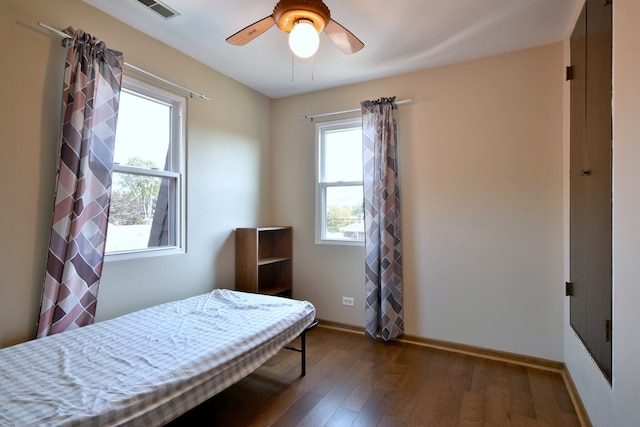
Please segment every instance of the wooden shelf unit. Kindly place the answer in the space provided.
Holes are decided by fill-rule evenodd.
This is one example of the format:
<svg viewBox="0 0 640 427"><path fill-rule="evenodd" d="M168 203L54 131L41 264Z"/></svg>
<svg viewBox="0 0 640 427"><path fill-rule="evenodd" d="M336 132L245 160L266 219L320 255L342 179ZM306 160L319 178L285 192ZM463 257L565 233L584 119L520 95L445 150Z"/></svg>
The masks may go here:
<svg viewBox="0 0 640 427"><path fill-rule="evenodd" d="M273 295L292 296L292 227L260 227L258 228L236 228L236 290Z"/></svg>

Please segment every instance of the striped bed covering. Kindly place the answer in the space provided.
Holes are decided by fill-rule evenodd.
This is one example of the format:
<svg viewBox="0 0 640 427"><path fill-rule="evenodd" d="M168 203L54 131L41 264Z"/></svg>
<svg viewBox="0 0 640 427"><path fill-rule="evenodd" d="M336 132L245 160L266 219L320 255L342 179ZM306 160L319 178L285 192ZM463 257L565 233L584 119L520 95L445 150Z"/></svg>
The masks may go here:
<svg viewBox="0 0 640 427"><path fill-rule="evenodd" d="M208 399L252 372L305 330L315 320L315 308L310 302L227 290L215 290L210 293L145 309L110 320L6 348L0 350L0 426L21 426L78 425L84 426L129 425L160 426Z"/></svg>

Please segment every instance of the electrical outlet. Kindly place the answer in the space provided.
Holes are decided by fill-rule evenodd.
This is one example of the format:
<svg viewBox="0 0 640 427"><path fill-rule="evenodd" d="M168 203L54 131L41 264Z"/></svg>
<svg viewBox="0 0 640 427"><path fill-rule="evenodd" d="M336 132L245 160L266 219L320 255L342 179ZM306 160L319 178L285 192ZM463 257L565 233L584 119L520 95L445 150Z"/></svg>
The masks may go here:
<svg viewBox="0 0 640 427"><path fill-rule="evenodd" d="M347 306L351 306L353 307L355 303L354 298L350 297L342 297L342 304Z"/></svg>

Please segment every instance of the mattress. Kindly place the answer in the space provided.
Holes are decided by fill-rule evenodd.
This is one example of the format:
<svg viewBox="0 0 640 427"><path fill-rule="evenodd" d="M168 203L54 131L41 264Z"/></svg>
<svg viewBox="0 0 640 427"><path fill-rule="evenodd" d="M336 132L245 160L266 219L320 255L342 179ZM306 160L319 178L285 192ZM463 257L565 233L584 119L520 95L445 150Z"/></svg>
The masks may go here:
<svg viewBox="0 0 640 427"><path fill-rule="evenodd" d="M210 293L149 308L103 322L20 344L0 350L0 425L33 426L52 426L75 425L89 426L142 425L162 425L203 402L252 372L305 330L315 319L315 307L309 302L277 297L226 290L215 290Z"/></svg>

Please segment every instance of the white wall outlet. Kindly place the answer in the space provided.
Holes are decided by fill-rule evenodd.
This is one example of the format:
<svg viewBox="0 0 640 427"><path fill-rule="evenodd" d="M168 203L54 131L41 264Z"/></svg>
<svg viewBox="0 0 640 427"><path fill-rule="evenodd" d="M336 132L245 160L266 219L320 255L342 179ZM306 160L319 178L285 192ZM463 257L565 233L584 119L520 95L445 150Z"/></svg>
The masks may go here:
<svg viewBox="0 0 640 427"><path fill-rule="evenodd" d="M355 303L354 298L350 297L342 297L342 304L346 306L351 306L353 307Z"/></svg>

